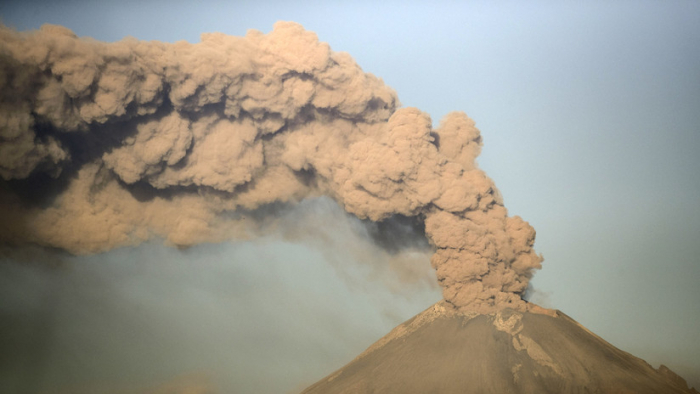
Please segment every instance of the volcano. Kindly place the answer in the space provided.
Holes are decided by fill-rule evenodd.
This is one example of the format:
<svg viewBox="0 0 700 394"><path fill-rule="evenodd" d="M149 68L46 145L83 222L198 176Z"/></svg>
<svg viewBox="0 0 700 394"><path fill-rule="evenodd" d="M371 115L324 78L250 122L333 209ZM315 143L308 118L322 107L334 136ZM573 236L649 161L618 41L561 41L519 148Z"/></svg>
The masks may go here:
<svg viewBox="0 0 700 394"><path fill-rule="evenodd" d="M685 380L663 365L657 370L644 361L611 345L560 311L533 307L527 312L505 309L488 314L474 313L458 313L441 301L394 329L345 366L305 390L302 394L423 393L539 393L579 393L622 394L697 393L696 389L689 389Z"/></svg>

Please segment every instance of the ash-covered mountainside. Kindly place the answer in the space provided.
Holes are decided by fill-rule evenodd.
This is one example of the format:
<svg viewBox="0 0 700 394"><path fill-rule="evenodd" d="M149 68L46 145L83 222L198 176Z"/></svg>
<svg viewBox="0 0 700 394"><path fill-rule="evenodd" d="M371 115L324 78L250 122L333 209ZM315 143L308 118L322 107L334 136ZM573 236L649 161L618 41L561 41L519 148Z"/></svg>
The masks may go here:
<svg viewBox="0 0 700 394"><path fill-rule="evenodd" d="M468 314L452 312L442 301L397 327L350 363L305 390L302 394L419 393L478 393L482 394L525 393L579 394L590 393L609 394L616 393L654 394L663 393L698 393L693 389L689 389L685 381L663 365L657 370L644 361L616 348L559 311L522 312L508 309L489 314Z"/></svg>

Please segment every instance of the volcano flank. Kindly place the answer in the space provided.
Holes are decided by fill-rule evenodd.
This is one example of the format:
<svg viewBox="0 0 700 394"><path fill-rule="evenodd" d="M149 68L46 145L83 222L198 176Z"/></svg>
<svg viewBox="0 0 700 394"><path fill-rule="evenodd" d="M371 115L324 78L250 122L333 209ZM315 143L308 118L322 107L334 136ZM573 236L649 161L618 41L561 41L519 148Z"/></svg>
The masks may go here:
<svg viewBox="0 0 700 394"><path fill-rule="evenodd" d="M505 309L487 314L454 312L441 301L394 329L345 366L305 390L302 394L397 393L602 393L698 393L693 389L689 389L685 381L663 365L657 370L644 361L609 344L560 311L540 310L535 308L527 312Z"/></svg>

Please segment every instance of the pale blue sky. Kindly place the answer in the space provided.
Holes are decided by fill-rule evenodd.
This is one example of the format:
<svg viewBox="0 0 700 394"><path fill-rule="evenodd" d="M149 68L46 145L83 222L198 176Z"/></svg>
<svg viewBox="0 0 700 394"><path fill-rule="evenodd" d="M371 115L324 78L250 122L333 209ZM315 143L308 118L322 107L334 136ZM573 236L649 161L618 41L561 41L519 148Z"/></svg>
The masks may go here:
<svg viewBox="0 0 700 394"><path fill-rule="evenodd" d="M198 42L200 33L215 31L242 36L250 27L269 33L275 20L296 20L336 50L349 52L364 70L380 77L397 91L404 106L415 106L431 114L435 123L450 110L463 110L477 122L485 143L479 162L500 188L510 213L520 215L537 229L536 249L547 259L533 281L540 300L569 314L601 337L657 366L663 362L700 387L700 211L700 1L485 2L319 2L207 1L198 3L179 1L23 1L5 1L0 7L2 22L22 30L37 28L45 22L65 25L80 35L113 42L129 34L139 39ZM316 319L340 319L326 327L362 327L350 316L347 323L330 311L337 302L356 310L352 316L369 315L365 336L352 345L361 349L395 321L412 316L434 300L430 292L394 299L389 291L376 288L358 290L356 283L318 303ZM276 269L282 256L291 256L311 266L325 259L310 247L287 245L288 251L266 259L279 262L259 265L260 272ZM229 253L240 259L258 259L264 248L259 244L224 246L201 253ZM290 272L281 288L324 289L322 282ZM354 357L355 347L335 349L316 359L339 364L326 367L332 370ZM144 259L152 253L175 255L179 252L144 246L133 253ZM127 251L89 259L115 265ZM380 312L394 301L399 307L396 317L382 318ZM332 281L333 273L324 273L320 279ZM238 306L235 297L221 303ZM241 328L237 335L244 339L247 331ZM285 333L287 344L295 339ZM259 272L246 273L253 279Z"/></svg>

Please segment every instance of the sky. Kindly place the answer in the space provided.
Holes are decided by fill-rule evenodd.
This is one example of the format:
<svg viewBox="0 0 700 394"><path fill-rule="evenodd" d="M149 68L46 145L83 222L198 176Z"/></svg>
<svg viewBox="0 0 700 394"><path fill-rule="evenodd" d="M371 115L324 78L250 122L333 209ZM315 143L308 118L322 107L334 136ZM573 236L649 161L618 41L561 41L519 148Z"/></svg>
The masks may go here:
<svg viewBox="0 0 700 394"><path fill-rule="evenodd" d="M449 111L462 110L475 120L485 142L478 163L495 182L511 215L519 215L537 230L536 250L544 256L543 268L534 276L532 301L564 312L612 344L657 366L662 362L700 388L700 291L696 282L700 276L700 104L700 1L490 2L280 2L76 1L24 1L4 1L0 6L1 23L22 30L35 29L45 23L61 24L79 35L112 42L129 35L144 40L199 42L200 33L216 31L241 36L250 28L268 33L277 20L296 21L315 33L335 51L347 51L365 71L376 75L396 90L403 106L414 106L430 114L435 125ZM264 239L208 245L179 250L153 243L91 256L61 255L62 266L52 271L30 269L3 261L0 291L5 307L27 310L19 333L3 345L37 348L0 374L12 387L32 387L39 391L56 382L60 385L120 384L125 375L136 385L154 385L178 376L188 381L212 380L221 387L236 387L238 392L295 392L345 364L391 328L440 299L440 291L432 282L397 280L386 267L364 264L357 248L370 248L358 223L344 217L332 202L322 199L299 208L330 224L325 241L336 247L337 253L322 252L317 239ZM44 377L37 382L18 378L34 364ZM27 252L37 260L47 258L40 249ZM274 287L273 295L260 289Z"/></svg>

